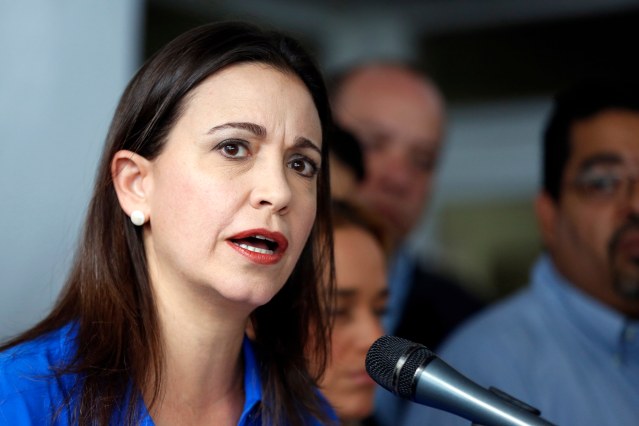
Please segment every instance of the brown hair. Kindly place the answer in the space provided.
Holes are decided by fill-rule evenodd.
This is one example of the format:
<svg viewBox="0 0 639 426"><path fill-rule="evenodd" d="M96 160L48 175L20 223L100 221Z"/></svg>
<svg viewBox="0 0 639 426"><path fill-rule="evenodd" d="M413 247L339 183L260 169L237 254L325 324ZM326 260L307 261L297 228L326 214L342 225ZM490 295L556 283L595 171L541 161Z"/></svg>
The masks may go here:
<svg viewBox="0 0 639 426"><path fill-rule="evenodd" d="M387 258L392 254L392 240L384 225L383 221L369 209L359 204L350 201L333 199L331 208L332 220L332 225L334 230L352 226L360 228L372 235L382 248Z"/></svg>
<svg viewBox="0 0 639 426"><path fill-rule="evenodd" d="M150 283L142 238L142 228L133 226L121 209L114 189L110 168L111 159L118 150L128 149L152 160L161 153L168 133L179 117L190 92L209 76L230 65L248 62L264 63L300 78L311 94L325 133L330 123L330 112L324 83L316 65L297 42L286 36L242 23L220 23L201 26L181 35L151 57L134 76L121 98L109 130L83 232L70 274L60 296L50 314L37 325L3 345L0 350L34 339L72 323L76 334L76 350L68 364L54 367L54 375L77 374L78 380L66 403L73 405L71 422L82 425L108 424L121 407L128 407L124 420L130 424L136 423L139 392L151 389L150 407L161 397L163 358L156 308ZM324 420L324 403L313 386L325 367L329 339L329 329L324 309L326 298L331 298L334 287L334 274L330 276L328 286L321 283L324 265L333 265L328 174L328 140L324 137L321 166L318 176L317 217L310 235L297 264L282 290L267 304L256 309L251 317L263 386L262 418L265 423L301 425L308 421L308 414ZM310 372L305 350L311 347L316 371Z"/></svg>

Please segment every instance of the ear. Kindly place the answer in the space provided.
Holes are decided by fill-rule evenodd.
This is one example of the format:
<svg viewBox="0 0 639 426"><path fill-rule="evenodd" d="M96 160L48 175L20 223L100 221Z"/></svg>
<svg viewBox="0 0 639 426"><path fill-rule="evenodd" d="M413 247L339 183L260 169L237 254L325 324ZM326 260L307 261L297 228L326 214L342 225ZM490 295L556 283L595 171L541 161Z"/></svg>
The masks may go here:
<svg viewBox="0 0 639 426"><path fill-rule="evenodd" d="M558 219L558 206L553 198L547 193L547 192L543 191L537 195L535 202L535 209L538 225L542 239L546 247L551 247L554 245L556 228L556 223Z"/></svg>
<svg viewBox="0 0 639 426"><path fill-rule="evenodd" d="M146 178L150 175L151 165L150 161L139 155L127 150L119 150L113 157L111 163L111 173L114 186L122 210L129 216L135 210L141 210L147 219L150 215L148 203L148 186Z"/></svg>

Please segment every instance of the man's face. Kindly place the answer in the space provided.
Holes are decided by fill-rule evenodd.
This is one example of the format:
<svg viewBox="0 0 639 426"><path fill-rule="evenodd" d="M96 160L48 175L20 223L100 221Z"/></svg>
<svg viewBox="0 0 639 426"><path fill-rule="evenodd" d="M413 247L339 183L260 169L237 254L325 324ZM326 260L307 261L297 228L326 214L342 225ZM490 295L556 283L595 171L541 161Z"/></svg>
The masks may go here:
<svg viewBox="0 0 639 426"><path fill-rule="evenodd" d="M443 131L443 115L441 99L434 89L417 76L395 67L377 67L361 71L347 79L337 97L335 110L337 121L356 136L362 145L366 169L366 176L359 193L363 202L371 207L383 216L398 239L404 238L419 221L423 210L430 197L433 181L433 174L439 155Z"/></svg>
<svg viewBox="0 0 639 426"><path fill-rule="evenodd" d="M565 167L559 203L555 203L546 198L546 213L541 215L545 240L558 268L566 278L591 295L612 307L628 314L639 314L639 188L636 184L639 177L639 113L625 110L606 110L592 117L575 123L572 128L570 157Z"/></svg>

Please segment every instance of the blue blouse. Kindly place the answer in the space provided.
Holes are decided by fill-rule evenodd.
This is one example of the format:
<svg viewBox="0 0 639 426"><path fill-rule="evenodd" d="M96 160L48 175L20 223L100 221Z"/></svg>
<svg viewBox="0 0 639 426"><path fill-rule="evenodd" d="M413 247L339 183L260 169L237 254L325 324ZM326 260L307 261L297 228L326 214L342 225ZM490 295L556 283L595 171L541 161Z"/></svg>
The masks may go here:
<svg viewBox="0 0 639 426"><path fill-rule="evenodd" d="M77 377L73 375L54 376L51 367L66 364L73 355L75 333L74 328L69 325L35 340L23 343L0 353L0 425L49 425L64 426L69 425L70 406L65 403L65 397L69 395ZM244 375L245 402L238 426L262 425L258 409L262 399L261 382L254 351L249 340L245 337L242 348L245 368ZM140 426L150 426L154 424L141 398L140 401ZM126 407L114 416L114 420L125 414ZM319 425L319 422L310 420L310 424ZM334 415L328 406L329 415ZM57 417L52 416L59 409Z"/></svg>

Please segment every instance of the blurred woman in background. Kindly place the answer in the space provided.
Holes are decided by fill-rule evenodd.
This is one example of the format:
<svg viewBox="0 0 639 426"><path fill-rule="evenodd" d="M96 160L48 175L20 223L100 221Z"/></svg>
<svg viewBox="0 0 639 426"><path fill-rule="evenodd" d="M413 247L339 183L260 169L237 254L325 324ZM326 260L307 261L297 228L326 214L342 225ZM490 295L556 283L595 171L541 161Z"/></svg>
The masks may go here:
<svg viewBox="0 0 639 426"><path fill-rule="evenodd" d="M320 383L320 388L335 410L343 425L354 425L359 424L372 414L374 394L377 385L368 375L365 368L365 356L373 342L383 334L381 316L385 313L388 294L387 282L386 257L389 245L381 226L371 214L360 208L342 201L333 201L332 217L334 230L334 251L337 301L333 313L332 343L331 356L325 374Z"/></svg>

